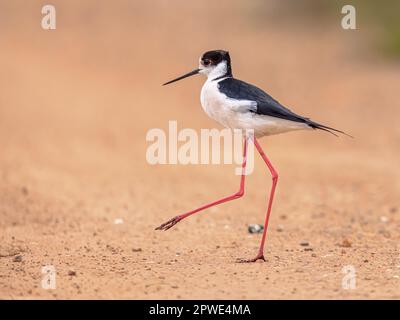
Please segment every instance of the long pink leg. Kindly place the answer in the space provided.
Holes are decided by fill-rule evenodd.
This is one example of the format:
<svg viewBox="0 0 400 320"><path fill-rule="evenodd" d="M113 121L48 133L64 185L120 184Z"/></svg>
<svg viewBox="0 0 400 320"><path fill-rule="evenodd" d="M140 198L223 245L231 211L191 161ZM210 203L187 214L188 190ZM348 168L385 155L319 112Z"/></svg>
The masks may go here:
<svg viewBox="0 0 400 320"><path fill-rule="evenodd" d="M239 260L239 262L254 262L260 259L265 261L264 254L264 249L268 224L272 206L273 200L278 179L278 174L272 165L270 161L262 149L255 137L254 138L254 144L270 171L272 176L272 185L268 205L267 211L264 224L264 228L258 254L255 258L247 260Z"/></svg>
<svg viewBox="0 0 400 320"><path fill-rule="evenodd" d="M213 206L229 201L242 197L244 194L245 177L247 160L247 155L248 137L244 138L243 160L242 167L242 171L239 191L231 195L210 203L204 205L198 208L183 214L176 216L158 227L154 230L168 230L180 221L185 218L200 211L201 211Z"/></svg>

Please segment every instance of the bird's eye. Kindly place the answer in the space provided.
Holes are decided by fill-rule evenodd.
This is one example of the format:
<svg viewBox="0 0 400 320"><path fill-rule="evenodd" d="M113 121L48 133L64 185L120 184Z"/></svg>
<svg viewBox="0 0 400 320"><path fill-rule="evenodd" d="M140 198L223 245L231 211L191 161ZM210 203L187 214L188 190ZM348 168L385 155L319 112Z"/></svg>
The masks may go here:
<svg viewBox="0 0 400 320"><path fill-rule="evenodd" d="M210 64L210 60L206 59L204 61L203 59L203 63L206 67L207 66Z"/></svg>

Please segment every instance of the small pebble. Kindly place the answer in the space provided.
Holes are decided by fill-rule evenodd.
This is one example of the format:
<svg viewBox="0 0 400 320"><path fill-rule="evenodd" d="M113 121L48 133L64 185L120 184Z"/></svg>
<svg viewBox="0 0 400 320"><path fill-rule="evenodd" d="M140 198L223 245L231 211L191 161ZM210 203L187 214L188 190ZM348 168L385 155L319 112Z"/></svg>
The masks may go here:
<svg viewBox="0 0 400 320"><path fill-rule="evenodd" d="M118 218L114 220L114 224L123 224L124 222L122 218Z"/></svg>
<svg viewBox="0 0 400 320"><path fill-rule="evenodd" d="M305 241L303 241L299 243L301 244L299 245L304 246L309 246L309 242Z"/></svg>
<svg viewBox="0 0 400 320"><path fill-rule="evenodd" d="M22 187L21 191L24 196L27 196L29 192L28 191L27 187L23 186L25 187Z"/></svg>
<svg viewBox="0 0 400 320"><path fill-rule="evenodd" d="M22 262L23 258L22 255L18 255L14 257L12 261L15 262Z"/></svg>
<svg viewBox="0 0 400 320"><path fill-rule="evenodd" d="M132 248L132 251L135 252L141 252L142 250L142 248Z"/></svg>
<svg viewBox="0 0 400 320"><path fill-rule="evenodd" d="M380 219L380 220L382 223L386 223L390 220L385 216L381 216Z"/></svg>
<svg viewBox="0 0 400 320"><path fill-rule="evenodd" d="M340 245L341 247L348 248L352 246L352 245L351 241L347 239L343 239L342 243Z"/></svg>
<svg viewBox="0 0 400 320"><path fill-rule="evenodd" d="M248 226L248 232L253 234L254 233L262 233L264 228L263 227L262 225L258 224L252 224Z"/></svg>
<svg viewBox="0 0 400 320"><path fill-rule="evenodd" d="M69 270L68 273L69 276L76 276L76 271L72 270Z"/></svg>

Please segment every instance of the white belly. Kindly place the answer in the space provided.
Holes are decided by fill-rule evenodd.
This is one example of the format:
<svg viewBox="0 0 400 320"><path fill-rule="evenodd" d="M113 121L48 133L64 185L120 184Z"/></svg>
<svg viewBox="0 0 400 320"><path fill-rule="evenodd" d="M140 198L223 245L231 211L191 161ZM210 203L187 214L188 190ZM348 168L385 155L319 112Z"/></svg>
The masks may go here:
<svg viewBox="0 0 400 320"><path fill-rule="evenodd" d="M211 81L207 80L203 86L201 92L201 104L207 115L218 122L225 127L233 129L253 129L256 137L259 137L267 135L272 135L294 130L307 129L311 129L308 125L301 123L281 119L265 115L261 115L248 111L238 111L239 100L236 100L227 98L224 94L220 93L217 86L219 81Z"/></svg>

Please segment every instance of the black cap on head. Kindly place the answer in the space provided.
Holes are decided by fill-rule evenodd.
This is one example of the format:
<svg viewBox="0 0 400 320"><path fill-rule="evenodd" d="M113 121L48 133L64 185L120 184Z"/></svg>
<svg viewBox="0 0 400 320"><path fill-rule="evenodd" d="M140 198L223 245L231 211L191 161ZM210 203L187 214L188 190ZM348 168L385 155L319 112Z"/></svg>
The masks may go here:
<svg viewBox="0 0 400 320"><path fill-rule="evenodd" d="M231 62L230 56L228 51L220 50L211 50L213 51L208 51L203 54L201 58L201 61L204 66L213 66L218 65L221 61L225 61L227 65L227 74L228 76L232 76Z"/></svg>

